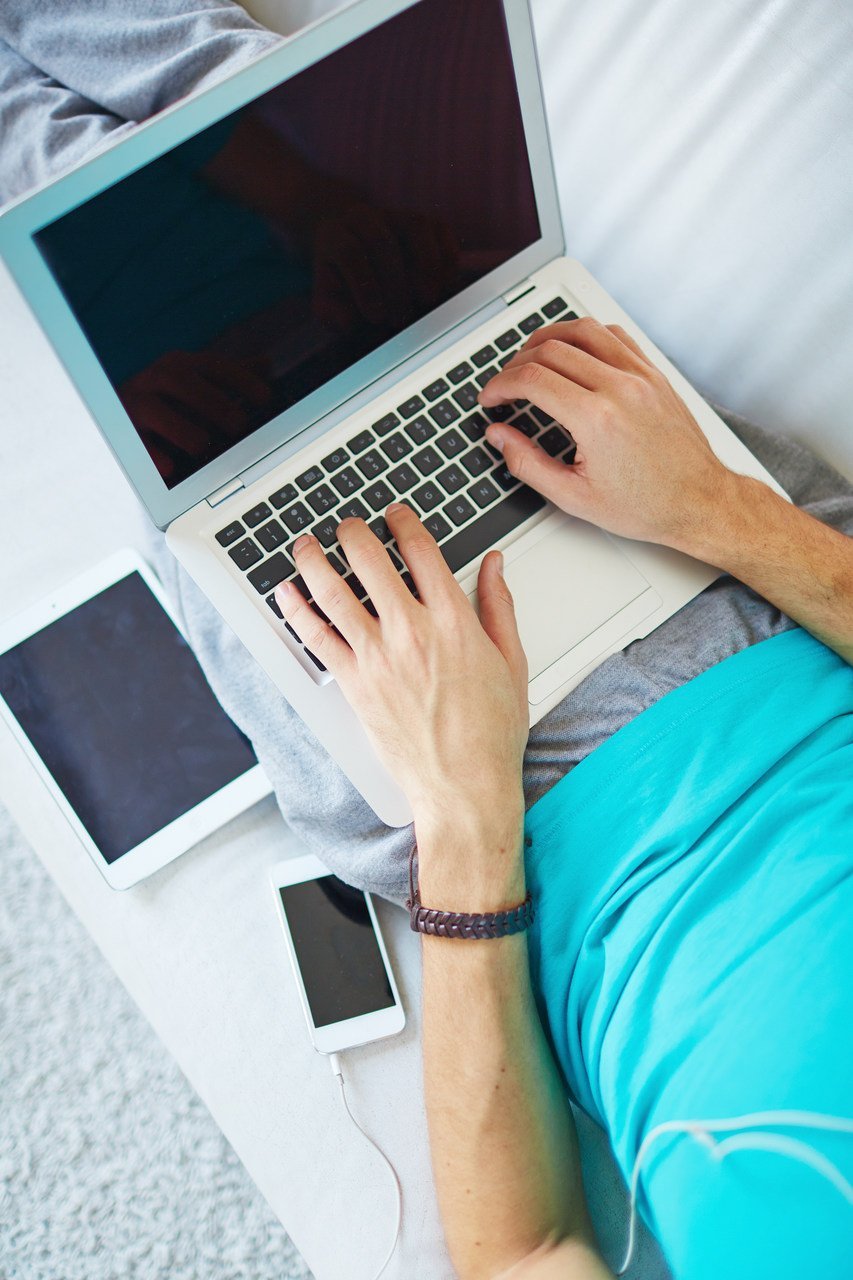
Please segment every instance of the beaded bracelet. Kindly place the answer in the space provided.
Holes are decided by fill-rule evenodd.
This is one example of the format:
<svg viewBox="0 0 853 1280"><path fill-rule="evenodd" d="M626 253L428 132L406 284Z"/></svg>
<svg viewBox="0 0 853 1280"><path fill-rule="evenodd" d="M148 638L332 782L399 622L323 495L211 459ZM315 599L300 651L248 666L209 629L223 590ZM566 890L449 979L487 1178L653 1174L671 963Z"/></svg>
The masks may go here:
<svg viewBox="0 0 853 1280"><path fill-rule="evenodd" d="M425 907L421 904L414 880L414 863L418 848L414 845L409 858L409 895L405 904L410 913L410 926L413 931L443 937L466 939L490 939L515 934L528 928L534 921L534 908L530 891L523 902L514 908L497 912L481 913L466 913L442 911Z"/></svg>

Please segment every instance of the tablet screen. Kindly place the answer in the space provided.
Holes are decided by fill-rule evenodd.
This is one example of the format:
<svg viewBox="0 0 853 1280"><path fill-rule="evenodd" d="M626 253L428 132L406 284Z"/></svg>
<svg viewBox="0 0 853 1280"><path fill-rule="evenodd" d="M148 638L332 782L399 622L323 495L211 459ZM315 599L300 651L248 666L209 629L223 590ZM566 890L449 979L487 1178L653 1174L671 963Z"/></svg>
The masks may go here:
<svg viewBox="0 0 853 1280"><path fill-rule="evenodd" d="M133 572L0 655L0 693L107 863L111 863L253 767L258 762L248 741L231 722L215 698L189 646L138 573Z"/></svg>

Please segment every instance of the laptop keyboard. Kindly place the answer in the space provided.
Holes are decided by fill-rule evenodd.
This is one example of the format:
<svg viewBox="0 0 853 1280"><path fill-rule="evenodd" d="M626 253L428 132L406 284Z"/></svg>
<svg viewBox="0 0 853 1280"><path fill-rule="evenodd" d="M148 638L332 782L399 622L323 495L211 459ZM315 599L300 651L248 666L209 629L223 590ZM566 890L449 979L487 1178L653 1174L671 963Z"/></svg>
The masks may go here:
<svg viewBox="0 0 853 1280"><path fill-rule="evenodd" d="M432 533L451 571L456 573L545 506L545 498L512 477L501 456L484 438L489 421L505 421L535 441L549 454L571 464L577 448L570 435L539 408L523 402L483 409L476 400L480 389L497 373L535 329L553 320L577 318L563 298L557 296L426 386L298 475L216 533L216 540L277 617L282 618L272 591L283 580L293 581L310 600L310 595L292 560L292 544L306 531L317 537L332 565L372 613L376 612L364 589L350 569L336 535L337 525L348 516L362 517L387 549L410 592L418 595L382 514L393 500L407 503ZM320 660L305 647L316 668L326 671ZM289 623L283 624L299 644L303 643ZM314 600L313 608L326 618Z"/></svg>

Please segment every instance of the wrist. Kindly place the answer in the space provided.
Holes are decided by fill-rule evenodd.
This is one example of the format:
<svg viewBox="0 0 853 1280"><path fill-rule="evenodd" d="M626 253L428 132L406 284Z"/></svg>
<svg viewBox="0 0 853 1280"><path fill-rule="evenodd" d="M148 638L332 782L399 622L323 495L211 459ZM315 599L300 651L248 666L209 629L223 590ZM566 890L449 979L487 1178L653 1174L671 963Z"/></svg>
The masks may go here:
<svg viewBox="0 0 853 1280"><path fill-rule="evenodd" d="M524 809L520 785L517 797L505 798L500 806L483 807L474 812L433 812L415 817L419 897L424 906L441 910L467 912L493 912L516 906L526 895L524 868Z"/></svg>
<svg viewBox="0 0 853 1280"><path fill-rule="evenodd" d="M748 548L755 528L760 526L754 515L756 506L766 498L775 496L767 486L752 477L723 468L720 482L711 501L703 505L697 505L695 517L677 549L727 572L733 572L733 566Z"/></svg>

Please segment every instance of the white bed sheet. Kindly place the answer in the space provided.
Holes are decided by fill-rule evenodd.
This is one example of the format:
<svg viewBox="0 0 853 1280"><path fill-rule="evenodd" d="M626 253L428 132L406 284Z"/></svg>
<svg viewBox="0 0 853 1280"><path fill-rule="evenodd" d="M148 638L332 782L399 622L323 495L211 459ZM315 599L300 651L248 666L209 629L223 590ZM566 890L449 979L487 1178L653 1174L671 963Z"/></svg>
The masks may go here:
<svg viewBox="0 0 853 1280"><path fill-rule="evenodd" d="M533 0L570 253L580 257L697 384L722 402L808 441L853 476L853 436L847 425L853 378L853 16L842 4L721 0L714 6L687 5L687 0L612 0L606 7L589 0ZM384 1173L340 1114L329 1074L309 1048L265 898L264 869L287 850L289 836L267 803L148 883L118 899L105 889L5 733L0 733L0 791L61 888L204 1099L321 1280L360 1280L383 1255L393 1204ZM140 515L71 386L6 276L0 274L0 506L5 514L0 614L6 616L120 544L139 542ZM418 953L401 912L382 904L411 1025L400 1041L364 1051L351 1065L354 1105L401 1168L407 1200L403 1245L388 1277L431 1280L451 1274L440 1236L427 1158L417 1043ZM585 1133L593 1206L612 1257L618 1250L625 1209L599 1139ZM249 7L284 30L336 6L326 1L258 0ZM650 1280L659 1274L650 1252L632 1274ZM19 445L22 437L37 442L28 455Z"/></svg>

